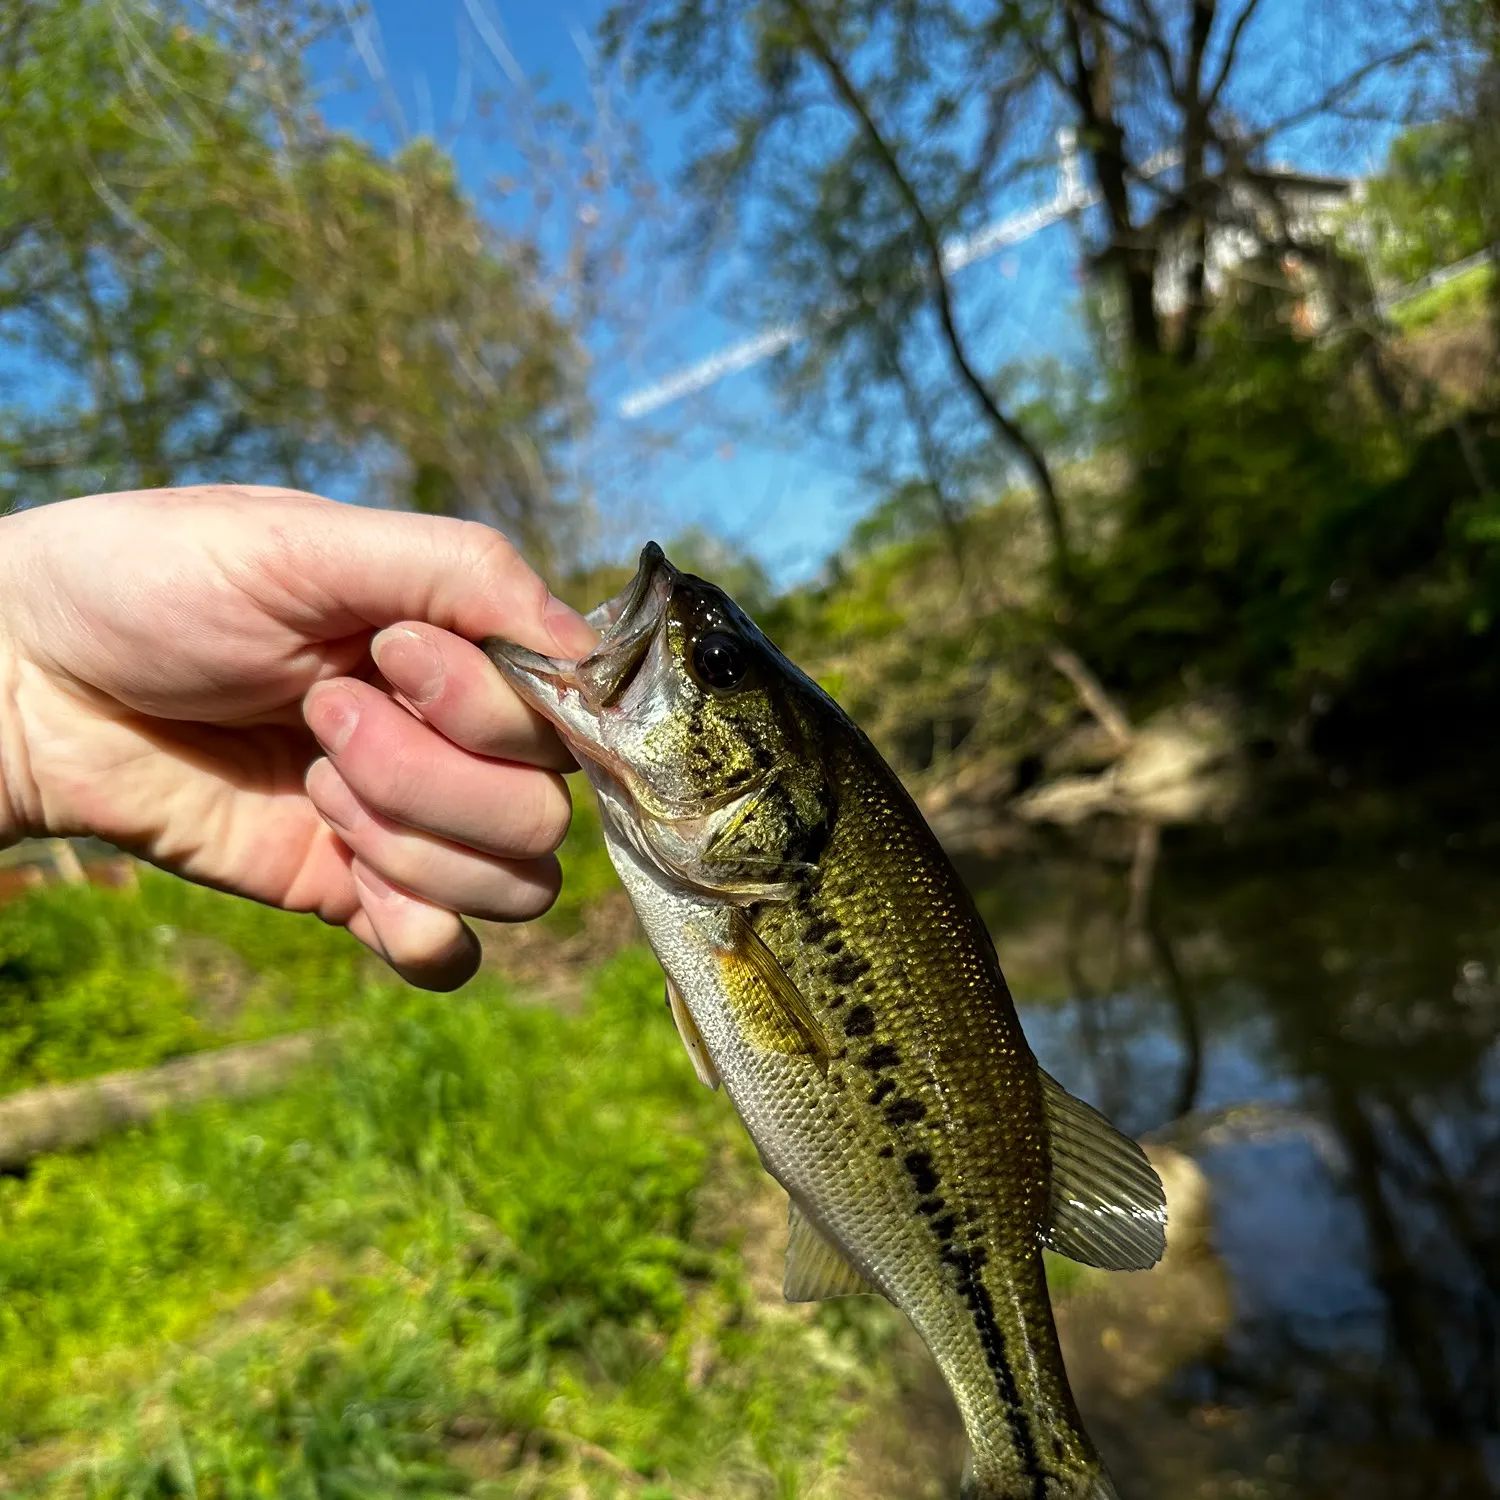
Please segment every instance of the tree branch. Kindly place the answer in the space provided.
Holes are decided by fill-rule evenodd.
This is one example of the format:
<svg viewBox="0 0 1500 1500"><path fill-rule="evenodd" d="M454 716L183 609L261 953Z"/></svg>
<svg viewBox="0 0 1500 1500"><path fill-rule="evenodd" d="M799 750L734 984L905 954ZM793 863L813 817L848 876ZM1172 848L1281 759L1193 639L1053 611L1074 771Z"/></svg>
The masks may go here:
<svg viewBox="0 0 1500 1500"><path fill-rule="evenodd" d="M1084 706L1106 732L1119 752L1127 751L1134 741L1134 731L1125 712L1117 705L1095 675L1075 652L1060 642L1054 640L1048 642L1045 649L1049 663L1071 683Z"/></svg>
<svg viewBox="0 0 1500 1500"><path fill-rule="evenodd" d="M1183 84L1182 94L1188 108L1193 111L1199 107L1200 97L1199 85L1208 41L1216 18L1216 0L1193 0L1188 59Z"/></svg>
<svg viewBox="0 0 1500 1500"><path fill-rule="evenodd" d="M957 326L940 236L913 186L848 73L817 26L803 0L787 0L807 43L833 88L858 123L860 131L913 220L931 281L934 304L953 365L991 427L1020 457L1035 485L1050 535L1056 568L1065 585L1071 580L1071 552L1056 485L1044 455L1021 426L1003 411L969 358Z"/></svg>
<svg viewBox="0 0 1500 1500"><path fill-rule="evenodd" d="M891 371L901 391L917 440L919 454L930 485L939 521L948 543L960 590L967 591L968 573L964 563L964 528L962 511L949 493L943 470L944 466L937 438L917 387L894 339L884 353Z"/></svg>
<svg viewBox="0 0 1500 1500"><path fill-rule="evenodd" d="M1180 99L1180 90L1171 52L1149 0L1135 0L1135 8L1141 13L1144 25L1140 26L1096 4L1090 8L1101 21L1137 47L1154 55L1164 74L1168 91L1174 99Z"/></svg>
<svg viewBox="0 0 1500 1500"><path fill-rule="evenodd" d="M1431 51L1430 41L1423 39L1370 61L1355 70L1325 92L1320 98L1253 133L1242 149L1252 151L1264 146L1275 136L1335 108L1339 102L1355 93L1361 85L1383 70L1399 67Z"/></svg>
<svg viewBox="0 0 1500 1500"><path fill-rule="evenodd" d="M1206 109L1211 111L1217 104L1223 89L1232 73L1239 45L1246 27L1259 6L1260 0L1247 0L1233 23L1227 40L1225 53L1216 78L1205 98Z"/></svg>

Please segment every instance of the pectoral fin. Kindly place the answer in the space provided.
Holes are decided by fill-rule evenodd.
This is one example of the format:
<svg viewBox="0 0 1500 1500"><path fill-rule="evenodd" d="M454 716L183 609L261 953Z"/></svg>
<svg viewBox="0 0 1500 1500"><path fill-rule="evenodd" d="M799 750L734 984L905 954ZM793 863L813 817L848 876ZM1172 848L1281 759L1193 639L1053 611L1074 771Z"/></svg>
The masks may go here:
<svg viewBox="0 0 1500 1500"><path fill-rule="evenodd" d="M720 1087L720 1076L708 1053L693 1017L669 978L666 982L666 997L669 1010L699 1081L715 1091Z"/></svg>
<svg viewBox="0 0 1500 1500"><path fill-rule="evenodd" d="M807 1002L741 910L735 908L731 917L732 947L723 955L725 990L750 1041L764 1049L794 1055L812 1055L825 1071L832 1053L828 1040Z"/></svg>
<svg viewBox="0 0 1500 1500"><path fill-rule="evenodd" d="M859 1294L879 1294L877 1290L813 1225L793 1201L789 1206L790 1233L786 1257L783 1290L787 1302L807 1302Z"/></svg>
<svg viewBox="0 0 1500 1500"><path fill-rule="evenodd" d="M1119 1132L1103 1115L1069 1093L1045 1072L1040 1071L1049 1136L1052 1175L1048 1225L1041 1236L1044 1246L1086 1265L1115 1270L1147 1269L1159 1261L1165 1250L1166 1203L1162 1184L1139 1145Z"/></svg>

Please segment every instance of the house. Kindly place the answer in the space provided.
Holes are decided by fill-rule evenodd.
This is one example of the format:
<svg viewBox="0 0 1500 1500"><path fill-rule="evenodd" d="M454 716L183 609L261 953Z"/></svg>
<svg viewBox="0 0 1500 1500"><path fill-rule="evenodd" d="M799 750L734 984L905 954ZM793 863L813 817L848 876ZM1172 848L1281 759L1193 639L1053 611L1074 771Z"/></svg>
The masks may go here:
<svg viewBox="0 0 1500 1500"><path fill-rule="evenodd" d="M1308 173L1278 166L1248 170L1228 187L1228 203L1208 232L1205 283L1210 300L1217 302L1231 291L1237 281L1265 286L1272 277L1271 289L1291 294L1289 318L1297 333L1311 337L1325 329L1333 316L1333 304L1316 268L1294 250L1276 250L1274 262L1267 259L1272 247L1333 241L1351 207L1362 196L1356 179ZM1155 304L1166 321L1182 313L1187 303L1189 274L1193 259L1185 234L1162 255L1155 282Z"/></svg>

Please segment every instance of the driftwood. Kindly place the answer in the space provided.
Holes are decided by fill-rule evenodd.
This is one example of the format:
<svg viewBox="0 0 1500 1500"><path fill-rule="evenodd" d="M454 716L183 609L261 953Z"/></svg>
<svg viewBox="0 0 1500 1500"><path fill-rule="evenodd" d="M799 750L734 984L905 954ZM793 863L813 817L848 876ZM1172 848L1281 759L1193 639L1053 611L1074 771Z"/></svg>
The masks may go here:
<svg viewBox="0 0 1500 1500"><path fill-rule="evenodd" d="M1099 815L1114 815L1161 826L1222 820L1238 805L1243 791L1238 732L1230 715L1220 706L1204 702L1183 704L1130 731L1115 761L1096 774L1061 776L1023 794L1011 806L1021 820L1074 826Z"/></svg>
<svg viewBox="0 0 1500 1500"><path fill-rule="evenodd" d="M325 1033L308 1031L192 1055L150 1068L109 1073L76 1083L34 1088L0 1099L0 1170L18 1170L41 1154L89 1145L107 1134L146 1121L165 1111L216 1098L241 1098L274 1089L314 1055Z"/></svg>

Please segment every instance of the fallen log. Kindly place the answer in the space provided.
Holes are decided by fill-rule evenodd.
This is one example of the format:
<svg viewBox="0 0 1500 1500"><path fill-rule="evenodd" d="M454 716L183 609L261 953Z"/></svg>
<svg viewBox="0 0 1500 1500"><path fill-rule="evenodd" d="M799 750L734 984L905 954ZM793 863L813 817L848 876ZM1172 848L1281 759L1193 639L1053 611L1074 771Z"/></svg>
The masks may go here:
<svg viewBox="0 0 1500 1500"><path fill-rule="evenodd" d="M243 1098L274 1089L316 1054L327 1033L307 1030L259 1042L233 1045L181 1058L150 1068L115 1072L74 1083L36 1087L0 1099L0 1172L24 1168L39 1155L90 1145L105 1135L149 1120L166 1111L218 1098Z"/></svg>

